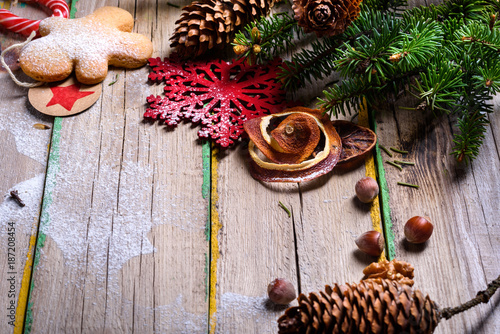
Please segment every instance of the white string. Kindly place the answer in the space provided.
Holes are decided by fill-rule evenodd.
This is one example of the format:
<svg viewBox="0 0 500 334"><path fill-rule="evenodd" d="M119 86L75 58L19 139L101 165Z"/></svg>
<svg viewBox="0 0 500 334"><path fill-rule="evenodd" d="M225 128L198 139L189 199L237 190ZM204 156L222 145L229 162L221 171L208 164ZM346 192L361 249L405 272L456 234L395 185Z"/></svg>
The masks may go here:
<svg viewBox="0 0 500 334"><path fill-rule="evenodd" d="M40 82L28 83L22 82L17 79L14 74L10 68L6 63L4 59L4 54L8 51L15 48L21 48L25 46L27 44L36 36L36 32L34 31L33 31L25 42L17 44L12 45L7 48L1 52L0 57L0 61L2 65L6 70L9 74L12 79L16 84L20 86L29 88L36 87L40 86L44 84L44 82Z"/></svg>

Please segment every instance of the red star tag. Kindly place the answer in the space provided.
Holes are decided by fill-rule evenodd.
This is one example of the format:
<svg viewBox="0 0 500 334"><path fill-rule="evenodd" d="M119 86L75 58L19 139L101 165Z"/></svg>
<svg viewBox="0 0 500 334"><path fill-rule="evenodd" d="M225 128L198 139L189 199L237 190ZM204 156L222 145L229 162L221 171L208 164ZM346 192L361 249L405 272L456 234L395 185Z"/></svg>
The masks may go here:
<svg viewBox="0 0 500 334"><path fill-rule="evenodd" d="M76 101L84 97L94 93L95 92L86 92L80 91L80 87L81 87L80 83L76 83L71 85L63 87L58 86L50 87L51 92L52 90L53 95L52 99L48 102L47 107L58 104L64 107L66 110L71 111Z"/></svg>
<svg viewBox="0 0 500 334"><path fill-rule="evenodd" d="M102 90L102 85L100 84L90 86L81 84L75 80L74 76L71 76L63 82L47 84L38 87L30 88L28 95L29 100L33 107L42 113L53 116L67 116L79 113L91 107L100 97Z"/></svg>

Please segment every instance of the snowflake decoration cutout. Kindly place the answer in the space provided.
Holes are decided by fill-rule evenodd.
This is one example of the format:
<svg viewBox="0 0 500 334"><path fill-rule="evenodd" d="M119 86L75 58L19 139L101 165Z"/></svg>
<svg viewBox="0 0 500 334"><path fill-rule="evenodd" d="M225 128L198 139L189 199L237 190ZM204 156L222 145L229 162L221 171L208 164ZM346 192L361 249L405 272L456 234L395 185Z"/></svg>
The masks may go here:
<svg viewBox="0 0 500 334"><path fill-rule="evenodd" d="M249 119L281 111L288 106L281 84L276 78L281 60L277 59L265 66L249 66L242 60L235 60L227 62L221 60L207 61L182 61L175 55L163 60L156 58L149 59L149 64L152 69L149 75L149 79L155 81L164 81L166 85L164 89L165 97L150 95L147 99L149 105L143 117L163 121L170 126L175 126L183 120L190 120L194 123L201 123L201 128L197 134L201 138L211 138L222 147L228 147L238 140L244 131L243 123Z"/></svg>

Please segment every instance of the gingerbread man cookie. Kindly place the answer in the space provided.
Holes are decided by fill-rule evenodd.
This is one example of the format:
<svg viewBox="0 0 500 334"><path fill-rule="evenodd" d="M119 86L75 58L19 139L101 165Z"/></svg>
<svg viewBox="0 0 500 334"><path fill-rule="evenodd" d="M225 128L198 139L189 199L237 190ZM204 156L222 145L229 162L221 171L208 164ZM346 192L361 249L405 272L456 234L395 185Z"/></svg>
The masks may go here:
<svg viewBox="0 0 500 334"><path fill-rule="evenodd" d="M133 26L134 20L130 13L117 7L102 7L86 17L75 19L67 19L60 17L51 17L41 21L39 31L42 37L27 44L21 51L19 60L21 69L29 76L39 81L48 82L63 80L75 70L77 81L89 85L98 83L104 80L108 71L108 65L129 68L136 68L145 65L151 56L153 49L151 41L143 35L131 33Z"/></svg>

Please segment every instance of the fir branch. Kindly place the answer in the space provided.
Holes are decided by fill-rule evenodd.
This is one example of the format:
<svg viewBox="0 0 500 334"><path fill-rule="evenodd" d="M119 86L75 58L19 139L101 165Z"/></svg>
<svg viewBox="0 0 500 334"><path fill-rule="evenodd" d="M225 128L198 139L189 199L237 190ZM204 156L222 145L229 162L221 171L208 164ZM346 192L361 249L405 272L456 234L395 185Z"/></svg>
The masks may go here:
<svg viewBox="0 0 500 334"><path fill-rule="evenodd" d="M394 45L389 48L392 53L390 59L393 63L397 64L397 67L403 71L408 71L425 66L433 56L437 53L443 42L442 30L437 22L432 22L421 20L410 22L404 30L409 32L403 35L403 37L400 43L394 43Z"/></svg>
<svg viewBox="0 0 500 334"><path fill-rule="evenodd" d="M483 24L474 23L462 27L462 28L455 33L457 41L474 46L483 46L494 52L488 55L482 55L488 57L495 57L495 53L500 53L500 31L496 29L492 30L487 25ZM471 52L471 48L468 48L468 51Z"/></svg>
<svg viewBox="0 0 500 334"><path fill-rule="evenodd" d="M483 88L470 92L465 91L457 106L457 112L460 116L457 121L457 126L460 132L455 134L453 141L455 145L453 149L452 153L459 162L465 161L467 163L478 156L480 147L483 141L486 130L486 125L490 123L486 114L493 112L493 106L488 101L489 99Z"/></svg>
<svg viewBox="0 0 500 334"><path fill-rule="evenodd" d="M446 19L451 18L457 18L464 21L466 23L476 20L480 20L485 8L488 4L487 1L481 0L449 0L438 6L438 10L440 14Z"/></svg>
<svg viewBox="0 0 500 334"><path fill-rule="evenodd" d="M289 90L294 91L304 86L305 82L310 82L314 79L322 79L327 73L329 74L335 71L335 66L334 61L336 57L335 52L340 45L340 41L327 38L320 42L318 41L312 43L312 50L305 49L293 56L291 61L286 61L281 73L278 75L278 79L282 80L284 87Z"/></svg>
<svg viewBox="0 0 500 334"><path fill-rule="evenodd" d="M432 5L425 6L414 7L405 11L402 16L403 21L408 24L413 20L435 21L442 21L442 17L441 17L439 9L434 4L430 4Z"/></svg>
<svg viewBox="0 0 500 334"><path fill-rule="evenodd" d="M489 122L485 115L477 111L471 115L467 113L462 118L458 119L457 123L460 133L454 136L453 143L454 141L455 146L452 152L458 162L465 161L467 163L478 156L479 152L479 148L484 138L484 134L486 131L485 127Z"/></svg>
<svg viewBox="0 0 500 334"><path fill-rule="evenodd" d="M300 37L302 31L298 28L296 20L286 13L278 13L268 17L262 18L247 25L235 35L235 38L232 44L236 53L241 57L246 58L250 64L257 63L263 63L274 58L282 53L287 51L294 46L294 39Z"/></svg>
<svg viewBox="0 0 500 334"><path fill-rule="evenodd" d="M384 13L374 10L368 9L361 12L359 18L352 23L342 35L315 41L311 43L311 50L305 49L293 55L292 60L286 63L280 76L279 79L283 81L285 88L294 91L304 86L306 82L311 82L315 79L321 79L337 70L337 64L334 63L339 56L341 46L348 47L348 44L353 42L364 36L371 36L374 31L385 25L392 23L394 18L394 13Z"/></svg>
<svg viewBox="0 0 500 334"><path fill-rule="evenodd" d="M477 74L472 77L474 88L475 86L478 90L480 87L484 87L489 95L494 95L500 92L500 60L492 60L487 63L485 67L481 67L477 69Z"/></svg>
<svg viewBox="0 0 500 334"><path fill-rule="evenodd" d="M400 33L401 27L401 22L393 20L384 22L380 30L374 29L371 37L363 35L356 39L352 45L345 45L342 55L336 62L340 74L344 76L350 76L358 74L364 74L367 81L372 83L372 79L379 84L385 80L394 73L392 64L389 60L390 52L389 47L403 38Z"/></svg>
<svg viewBox="0 0 500 334"><path fill-rule="evenodd" d="M291 60L284 63L279 78L287 89L292 90L302 87L308 82L322 79L336 71L341 75L342 81L324 89L322 98L318 98L318 106L331 116L345 115L358 108L365 97L369 105L381 99L395 98L407 91L420 99L417 110L428 109L453 114L459 131L454 136L453 154L460 160L468 161L475 158L483 141L488 121L487 114L493 111L491 102L493 95L500 92L500 23L498 19L500 4L495 0L449 0L439 5L406 9L402 8L403 0L365 0L361 7L360 15L343 34L329 38L317 39L311 43L309 48L304 48L293 54ZM280 52L290 51L289 44L279 42L290 40L289 30L285 29L286 22L271 22L266 33L265 26L258 28L262 35L259 41L263 58L276 55ZM263 41L267 35L273 36L268 48ZM252 29L246 29L246 44L251 37ZM252 46L258 41L253 38Z"/></svg>
<svg viewBox="0 0 500 334"><path fill-rule="evenodd" d="M324 98L318 98L318 107L323 110L331 116L337 117L341 115L351 114L351 110L359 109L362 98L366 98L369 105L373 104L383 98L387 97L388 94L399 95L401 88L408 84L409 80L420 74L422 70L418 69L409 72L397 74L378 84L370 83L359 76L344 79L341 84L335 84L323 91Z"/></svg>
<svg viewBox="0 0 500 334"><path fill-rule="evenodd" d="M428 106L433 110L438 110L446 112L450 112L451 106L455 106L460 96L461 90L465 85L462 81L463 74L461 68L453 62L444 59L440 59L431 66L423 73L420 76L420 81L415 81L415 85L412 86L419 94L419 98L425 101L427 106Z"/></svg>
<svg viewBox="0 0 500 334"><path fill-rule="evenodd" d="M379 11L400 11L402 7L406 7L408 4L407 5L407 0L364 0L362 5Z"/></svg>
<svg viewBox="0 0 500 334"><path fill-rule="evenodd" d="M363 95L368 93L373 87L369 83L357 78L350 78L343 81L342 85L336 84L326 90L323 90L324 98L318 98L318 107L322 110L330 115L330 117L334 116L336 117L340 114L345 116L348 111L349 115L353 109L358 109L362 101Z"/></svg>

